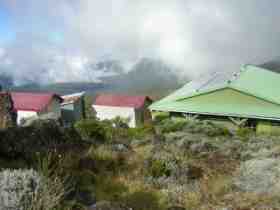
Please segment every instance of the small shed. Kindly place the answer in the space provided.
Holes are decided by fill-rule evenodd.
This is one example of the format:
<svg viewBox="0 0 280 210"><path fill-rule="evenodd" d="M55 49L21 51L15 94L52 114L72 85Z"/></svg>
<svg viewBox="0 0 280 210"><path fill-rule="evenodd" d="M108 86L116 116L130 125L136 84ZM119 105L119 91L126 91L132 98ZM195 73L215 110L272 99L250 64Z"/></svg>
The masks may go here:
<svg viewBox="0 0 280 210"><path fill-rule="evenodd" d="M61 103L62 116L62 120L65 126L66 125L70 125L86 117L85 110L85 92L81 92L79 93L72 94L70 95L66 95L62 96L63 100L64 100L62 104Z"/></svg>
<svg viewBox="0 0 280 210"><path fill-rule="evenodd" d="M110 120L119 117L123 118L128 120L128 125L133 128L142 125L147 122L151 121L151 115L148 109L152 102L151 98L147 96L136 96L122 95L102 94L98 94L93 105L93 108L96 113L97 118L101 120L106 120L106 119Z"/></svg>
<svg viewBox="0 0 280 210"><path fill-rule="evenodd" d="M11 94L14 105L14 108L17 113L17 124L20 125L26 120L30 118L40 118L40 116L52 115L52 119L60 120L61 118L61 109L60 104L61 104L63 100L59 95L52 93L40 93L20 92L12 92Z"/></svg>

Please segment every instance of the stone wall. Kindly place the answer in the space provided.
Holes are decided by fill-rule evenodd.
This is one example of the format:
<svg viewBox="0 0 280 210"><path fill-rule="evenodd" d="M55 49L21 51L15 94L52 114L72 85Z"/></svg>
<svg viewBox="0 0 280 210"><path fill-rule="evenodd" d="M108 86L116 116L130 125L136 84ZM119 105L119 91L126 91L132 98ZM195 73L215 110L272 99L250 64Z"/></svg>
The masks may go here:
<svg viewBox="0 0 280 210"><path fill-rule="evenodd" d="M16 124L16 114L14 111L12 98L10 94L9 93L1 92L0 93L0 129L3 129L17 125Z"/></svg>

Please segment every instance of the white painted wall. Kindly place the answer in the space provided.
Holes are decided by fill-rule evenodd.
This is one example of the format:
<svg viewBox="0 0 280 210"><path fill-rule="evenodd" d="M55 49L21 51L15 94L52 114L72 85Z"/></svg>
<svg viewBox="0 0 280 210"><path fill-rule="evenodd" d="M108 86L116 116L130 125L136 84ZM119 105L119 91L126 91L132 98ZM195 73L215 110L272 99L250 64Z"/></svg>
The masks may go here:
<svg viewBox="0 0 280 210"><path fill-rule="evenodd" d="M37 112L31 111L20 111L20 109L17 113L17 124L20 125L23 119L31 118L32 117L37 118L38 116Z"/></svg>
<svg viewBox="0 0 280 210"><path fill-rule="evenodd" d="M129 120L129 127L134 128L136 127L135 108L125 107L121 107L105 106L93 105L93 109L95 110L97 118L98 118L101 120L110 120L115 118L119 116L119 117L124 118L128 118Z"/></svg>

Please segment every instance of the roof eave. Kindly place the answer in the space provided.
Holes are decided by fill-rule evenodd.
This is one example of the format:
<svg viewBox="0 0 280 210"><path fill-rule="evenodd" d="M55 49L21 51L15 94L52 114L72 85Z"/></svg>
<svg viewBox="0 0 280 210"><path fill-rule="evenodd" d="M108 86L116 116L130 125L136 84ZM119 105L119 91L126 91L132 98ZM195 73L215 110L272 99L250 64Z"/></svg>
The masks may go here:
<svg viewBox="0 0 280 210"><path fill-rule="evenodd" d="M169 112L186 113L192 114L207 115L215 116L230 117L246 118L251 119L258 119L269 120L280 121L280 118L270 117L261 116L249 115L243 115L228 113L217 113L205 112L187 111L176 110L159 108L152 108L151 111L156 111Z"/></svg>

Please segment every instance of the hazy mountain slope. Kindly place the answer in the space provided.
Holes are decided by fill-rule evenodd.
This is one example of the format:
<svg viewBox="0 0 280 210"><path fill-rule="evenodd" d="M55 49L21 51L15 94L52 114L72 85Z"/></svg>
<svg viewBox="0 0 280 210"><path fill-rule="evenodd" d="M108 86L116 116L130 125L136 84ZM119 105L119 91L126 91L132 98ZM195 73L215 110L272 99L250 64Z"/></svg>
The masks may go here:
<svg viewBox="0 0 280 210"><path fill-rule="evenodd" d="M10 88L14 85L14 81L13 81L12 77L11 77L8 75L4 73L0 73L0 86L4 89Z"/></svg>
<svg viewBox="0 0 280 210"><path fill-rule="evenodd" d="M278 57L270 61L264 63L260 65L259 66L263 68L268 69L274 72L280 73L280 57Z"/></svg>
<svg viewBox="0 0 280 210"><path fill-rule="evenodd" d="M172 68L161 61L146 58L142 59L132 67L132 69L127 73L114 76L100 78L105 84L109 84L113 86L119 91L136 92L134 93L141 92L145 92L147 93L152 92L161 94L164 90L165 91L169 89L174 89L178 88L179 84L177 76Z"/></svg>
<svg viewBox="0 0 280 210"><path fill-rule="evenodd" d="M159 96L165 95L182 85L178 82L178 78L176 74L176 70L159 60L144 58L138 62L129 70L125 70L121 62L116 60L108 60L89 65L89 75L95 75L100 82L95 81L93 82L76 82L47 84L41 84L30 82L20 86L14 86L11 78L7 79L5 75L1 77L0 73L0 83L5 87L12 87L12 90L17 91L22 91L43 92L47 91L54 92L61 94L65 94L82 91L86 91L89 95L94 95L99 92L115 92L127 94L141 94Z"/></svg>
<svg viewBox="0 0 280 210"><path fill-rule="evenodd" d="M13 87L12 90L16 91L31 92L54 92L62 95L65 94L70 94L75 92L79 92L86 91L88 94L93 95L97 93L97 92L104 91L111 87L108 86L108 84L105 88L104 84L100 83L88 83L79 82L75 83L57 83L45 85L31 84L26 85L22 86Z"/></svg>

